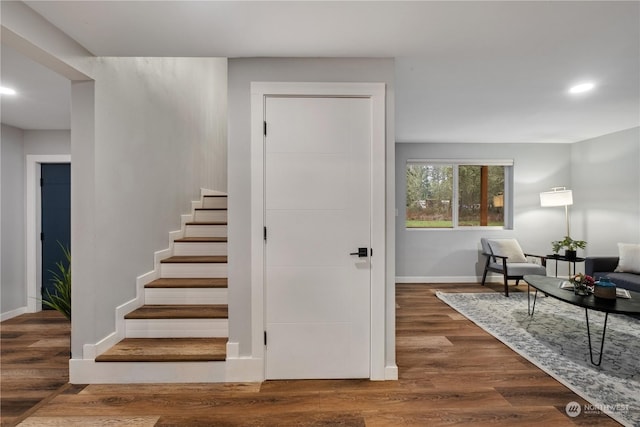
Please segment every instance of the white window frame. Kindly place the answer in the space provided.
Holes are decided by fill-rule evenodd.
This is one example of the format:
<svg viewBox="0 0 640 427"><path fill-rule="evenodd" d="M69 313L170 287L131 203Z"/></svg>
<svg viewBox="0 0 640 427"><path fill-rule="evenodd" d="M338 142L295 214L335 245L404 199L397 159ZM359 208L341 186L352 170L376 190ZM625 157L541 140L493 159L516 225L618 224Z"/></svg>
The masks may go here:
<svg viewBox="0 0 640 427"><path fill-rule="evenodd" d="M428 228L406 227L406 213L405 216L405 229L411 231L432 231L451 230L460 231L462 230L513 229L513 195L514 159L408 159L405 166L405 174L407 166L414 164L439 165L447 165L453 167L452 200L452 220L453 226L445 228ZM483 166L503 166L505 175L504 184L504 222L503 226L468 226L462 227L458 225L458 221L459 175L459 166L466 166L464 165ZM405 199L406 197L406 181L405 183Z"/></svg>

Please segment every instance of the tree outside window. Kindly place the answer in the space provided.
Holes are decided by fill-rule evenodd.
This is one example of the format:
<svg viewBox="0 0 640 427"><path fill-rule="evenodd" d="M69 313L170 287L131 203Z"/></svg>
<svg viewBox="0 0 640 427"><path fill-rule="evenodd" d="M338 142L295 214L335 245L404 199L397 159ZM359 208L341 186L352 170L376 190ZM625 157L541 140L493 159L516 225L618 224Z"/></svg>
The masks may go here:
<svg viewBox="0 0 640 427"><path fill-rule="evenodd" d="M494 165L416 162L407 163L406 228L452 228L492 226L505 227L505 177L510 166L502 165Z"/></svg>

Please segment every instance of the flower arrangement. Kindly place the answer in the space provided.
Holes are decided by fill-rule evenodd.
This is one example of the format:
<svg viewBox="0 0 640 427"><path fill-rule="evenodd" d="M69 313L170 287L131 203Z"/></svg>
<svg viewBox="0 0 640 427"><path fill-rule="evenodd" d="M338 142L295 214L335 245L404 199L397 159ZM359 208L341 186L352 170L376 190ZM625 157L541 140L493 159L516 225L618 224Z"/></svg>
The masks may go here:
<svg viewBox="0 0 640 427"><path fill-rule="evenodd" d="M570 281L574 286L574 293L578 295L587 295L591 289L592 291L594 284L595 286L595 281L593 277L582 273L578 273L571 277Z"/></svg>

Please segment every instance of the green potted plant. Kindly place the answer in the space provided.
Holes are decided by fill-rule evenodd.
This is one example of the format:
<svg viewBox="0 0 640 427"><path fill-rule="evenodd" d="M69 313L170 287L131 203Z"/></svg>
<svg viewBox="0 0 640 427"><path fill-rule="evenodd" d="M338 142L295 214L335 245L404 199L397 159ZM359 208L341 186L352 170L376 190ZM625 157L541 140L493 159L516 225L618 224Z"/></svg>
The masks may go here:
<svg viewBox="0 0 640 427"><path fill-rule="evenodd" d="M553 252L557 255L561 248L565 248L565 257L568 259L575 259L577 254L577 248L583 249L587 246L587 242L582 240L575 240L568 236L564 236L563 240L555 241L551 242Z"/></svg>
<svg viewBox="0 0 640 427"><path fill-rule="evenodd" d="M54 287L54 291L50 293L49 289L44 290L46 298L41 299L43 304L62 313L67 319L71 320L71 271L70 267L71 261L71 257L70 250L58 242L63 252L65 261L60 261L56 263L57 271L50 270L53 274L52 280Z"/></svg>

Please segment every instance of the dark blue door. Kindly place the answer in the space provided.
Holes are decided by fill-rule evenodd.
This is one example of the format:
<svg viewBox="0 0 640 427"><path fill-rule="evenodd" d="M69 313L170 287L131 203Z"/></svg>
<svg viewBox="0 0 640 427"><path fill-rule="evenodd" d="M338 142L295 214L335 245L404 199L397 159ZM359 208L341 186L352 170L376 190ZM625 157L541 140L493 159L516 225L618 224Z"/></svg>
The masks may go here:
<svg viewBox="0 0 640 427"><path fill-rule="evenodd" d="M57 271L56 262L67 263L60 245L70 249L70 164L66 164L41 164L41 188L42 270L42 297L46 298L46 289L53 293L54 288L52 282L53 275L51 271ZM49 308L43 304L43 309Z"/></svg>

